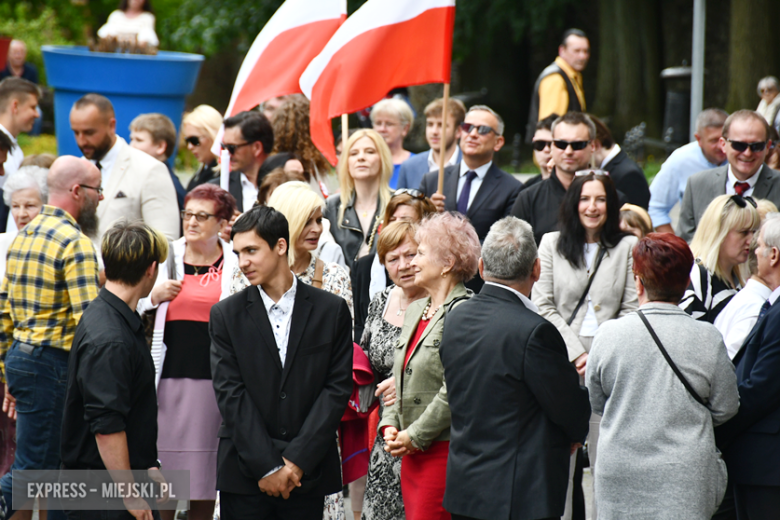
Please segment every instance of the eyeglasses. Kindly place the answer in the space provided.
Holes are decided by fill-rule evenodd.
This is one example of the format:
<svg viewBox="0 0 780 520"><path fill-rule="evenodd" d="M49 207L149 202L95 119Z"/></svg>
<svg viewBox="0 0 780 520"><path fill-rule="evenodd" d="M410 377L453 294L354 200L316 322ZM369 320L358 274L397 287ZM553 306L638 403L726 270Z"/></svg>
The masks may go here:
<svg viewBox="0 0 780 520"><path fill-rule="evenodd" d="M608 171L599 169L589 169L585 170L580 170L575 172L575 177L581 177L593 174L597 176L604 176L609 177L610 175Z"/></svg>
<svg viewBox="0 0 780 520"><path fill-rule="evenodd" d="M185 143L189 144L196 147L201 145L200 144L200 138L197 136L190 136L185 138Z"/></svg>
<svg viewBox="0 0 780 520"><path fill-rule="evenodd" d="M590 144L591 140L583 141L573 141L557 140L552 141L556 147L561 150L566 150L570 145L573 151L578 151L582 150Z"/></svg>
<svg viewBox="0 0 780 520"><path fill-rule="evenodd" d="M194 216L198 222L203 222L207 221L210 217L216 217L216 215L204 213L195 213L188 211L183 211L179 214L184 222L188 221Z"/></svg>
<svg viewBox="0 0 780 520"><path fill-rule="evenodd" d="M767 142L763 141L749 143L740 141L735 141L728 139L727 140L731 145L734 150L741 153L746 151L749 147L752 152L760 152L764 150L766 146Z"/></svg>
<svg viewBox="0 0 780 520"><path fill-rule="evenodd" d="M392 196L391 199L405 194L417 199L425 199L426 195L422 192L418 190L414 189L397 189Z"/></svg>
<svg viewBox="0 0 780 520"><path fill-rule="evenodd" d="M746 208L747 206L746 202L751 204L755 208L757 208L757 204L753 197L748 196L744 197L736 194L729 197L738 207L742 208Z"/></svg>
<svg viewBox="0 0 780 520"><path fill-rule="evenodd" d="M82 184L77 185L83 188L86 188L94 190L99 194L97 195L102 195L103 191L103 188L101 187L95 187L88 185Z"/></svg>
<svg viewBox="0 0 780 520"><path fill-rule="evenodd" d="M552 141L541 140L537 140L532 142L532 146L535 151L541 151L548 147L552 147Z"/></svg>
<svg viewBox="0 0 780 520"><path fill-rule="evenodd" d="M230 155L234 155L237 149L252 144L257 141L251 141L247 142L238 144L229 144L221 143L222 148L226 150L227 150Z"/></svg>
<svg viewBox="0 0 780 520"><path fill-rule="evenodd" d="M469 123L460 123L460 127L465 134L470 134L473 129L477 129L478 135L487 135L492 132L498 134L498 132L489 125L476 125Z"/></svg>

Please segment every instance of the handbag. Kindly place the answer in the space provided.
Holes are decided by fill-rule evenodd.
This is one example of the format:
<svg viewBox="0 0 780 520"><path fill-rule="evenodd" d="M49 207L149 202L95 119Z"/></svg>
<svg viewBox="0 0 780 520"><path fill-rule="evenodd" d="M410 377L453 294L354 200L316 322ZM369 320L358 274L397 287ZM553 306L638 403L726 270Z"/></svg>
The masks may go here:
<svg viewBox="0 0 780 520"><path fill-rule="evenodd" d="M599 247L599 252L596 259L593 272L589 278L585 289L578 303L567 322L567 325L570 326L578 312L584 303L587 297L594 278L599 268L601 262L606 252L606 249Z"/></svg>
<svg viewBox="0 0 780 520"><path fill-rule="evenodd" d="M704 406L707 406L705 402L694 389L690 384L671 358L653 329L641 310L637 310L637 314L643 322L658 347L669 365L690 394L698 402Z"/></svg>

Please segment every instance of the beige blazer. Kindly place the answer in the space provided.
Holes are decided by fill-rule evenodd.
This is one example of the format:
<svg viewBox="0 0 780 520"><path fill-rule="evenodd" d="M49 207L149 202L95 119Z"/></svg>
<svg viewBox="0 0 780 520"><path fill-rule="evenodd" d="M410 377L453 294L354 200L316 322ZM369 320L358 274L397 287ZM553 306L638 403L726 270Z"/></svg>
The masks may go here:
<svg viewBox="0 0 780 520"><path fill-rule="evenodd" d="M179 238L180 222L178 203L174 186L168 170L164 164L141 151L130 147L126 142L120 141L120 148L117 159L107 181L103 186L105 198L99 204L97 212L99 219L97 242L99 244L104 234L114 222L124 217L130 220L140 220L160 231L171 241Z"/></svg>
<svg viewBox="0 0 780 520"><path fill-rule="evenodd" d="M587 311L586 303L581 307L570 327L566 323L574 310L587 284L588 276L586 267L576 269L556 251L560 232L552 232L544 235L539 247L539 255L541 263L541 273L539 281L535 283L532 292L532 299L539 309L539 314L555 325L565 340L570 362L587 351L579 339L579 333ZM596 317L600 325L605 321L626 315L638 308L638 301L632 273L632 250L638 239L634 236L626 236L614 247L608 250L603 259L589 291Z"/></svg>

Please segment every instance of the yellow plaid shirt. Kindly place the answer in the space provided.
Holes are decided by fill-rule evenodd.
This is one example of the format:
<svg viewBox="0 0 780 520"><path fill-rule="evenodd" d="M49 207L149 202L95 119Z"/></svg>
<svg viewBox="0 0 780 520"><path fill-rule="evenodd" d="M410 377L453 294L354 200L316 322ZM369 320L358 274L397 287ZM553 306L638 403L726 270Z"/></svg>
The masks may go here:
<svg viewBox="0 0 780 520"><path fill-rule="evenodd" d="M99 270L95 250L90 239L82 233L74 218L64 210L45 204L39 215L19 232L9 249L5 276L0 287L0 319L2 326L0 333L0 356L3 360L14 339L35 346L46 346L70 351L78 321L90 302L98 295L99 288L98 275Z"/></svg>

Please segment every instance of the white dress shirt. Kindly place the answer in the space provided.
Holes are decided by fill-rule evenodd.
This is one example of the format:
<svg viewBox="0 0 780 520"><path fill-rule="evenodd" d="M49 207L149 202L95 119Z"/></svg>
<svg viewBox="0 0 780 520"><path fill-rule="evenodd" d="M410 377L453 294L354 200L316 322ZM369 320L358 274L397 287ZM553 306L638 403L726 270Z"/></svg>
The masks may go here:
<svg viewBox="0 0 780 520"><path fill-rule="evenodd" d="M537 306L527 297L518 291L508 286L494 282L486 281L484 285L490 285L502 288L511 292L515 294L521 301L525 306L525 307L533 312L538 314L539 310Z"/></svg>
<svg viewBox="0 0 780 520"><path fill-rule="evenodd" d="M583 337L593 337L597 331L599 326L599 323L596 316L594 306L589 294L587 295L587 310L580 330L579 335ZM589 277L594 266L594 263L599 246L597 243L586 243L584 247L584 255L587 269Z"/></svg>
<svg viewBox="0 0 780 520"><path fill-rule="evenodd" d="M614 159L621 150L620 146L615 143L612 148L608 155L605 157L600 166L601 169L604 169L605 165L607 165L610 161Z"/></svg>
<svg viewBox="0 0 780 520"><path fill-rule="evenodd" d="M458 145L456 145L454 152L448 161L445 162L445 167L457 164L460 157L460 150ZM429 171L438 170L439 166L437 161L434 160L433 156L433 152L431 149L428 153L427 160Z"/></svg>
<svg viewBox="0 0 780 520"><path fill-rule="evenodd" d="M24 158L24 154L16 139L4 126L0 124L0 131L4 132L10 139L13 144L12 149L8 152L6 160L4 164L4 174L0 178L0 189L4 184L5 180L19 169ZM6 228L6 233L16 234L17 230L15 223L9 212Z"/></svg>
<svg viewBox="0 0 780 520"><path fill-rule="evenodd" d="M748 335L757 321L760 309L772 293L771 289L762 283L751 278L747 282L744 288L735 295L717 316L713 325L721 332L730 359L733 359L740 349Z"/></svg>
<svg viewBox="0 0 780 520"><path fill-rule="evenodd" d="M293 275L293 282L291 288L282 296L278 302L274 302L267 294L260 285L257 286L268 316L273 331L279 354L282 366L284 366L286 357L295 297L297 290L297 277Z"/></svg>
<svg viewBox="0 0 780 520"><path fill-rule="evenodd" d="M472 180L467 208L470 207L488 171L492 165L492 161L489 162L473 170L478 175ZM466 181L466 175L471 169L466 165L465 161L461 161L460 166L460 171L458 183L456 204L460 197L461 193Z"/></svg>
<svg viewBox="0 0 780 520"><path fill-rule="evenodd" d="M252 183L244 173L240 173L240 177L242 192L242 199L244 212L249 211L257 200L259 188Z"/></svg>
<svg viewBox="0 0 780 520"><path fill-rule="evenodd" d="M732 195L736 194L735 188L734 186L736 182L747 182L750 186L743 196L753 196L754 187L763 168L763 163L753 176L752 176L745 181L739 181L733 173L732 170L731 165L728 166L727 180L726 185L726 195Z"/></svg>
<svg viewBox="0 0 780 520"><path fill-rule="evenodd" d="M119 153L122 148L129 145L127 143L122 137L116 135L116 140L114 144L102 158L98 160L93 159L89 161L96 165L99 161L100 165L101 177L103 187L107 186L108 179L118 158Z"/></svg>

